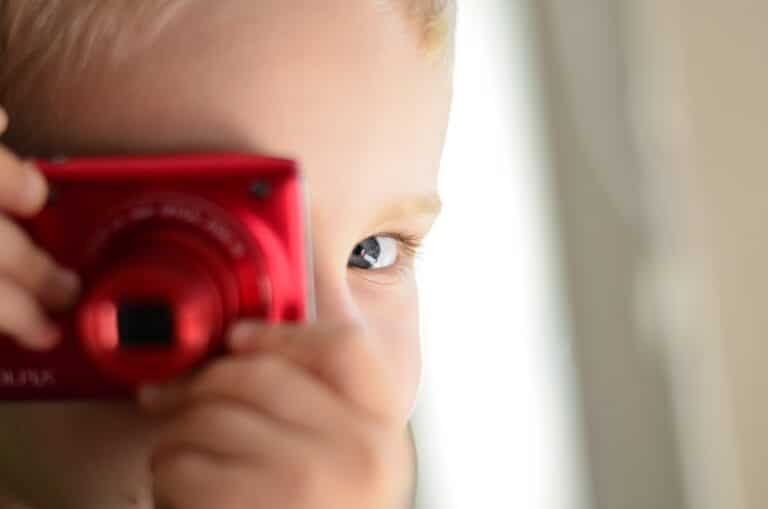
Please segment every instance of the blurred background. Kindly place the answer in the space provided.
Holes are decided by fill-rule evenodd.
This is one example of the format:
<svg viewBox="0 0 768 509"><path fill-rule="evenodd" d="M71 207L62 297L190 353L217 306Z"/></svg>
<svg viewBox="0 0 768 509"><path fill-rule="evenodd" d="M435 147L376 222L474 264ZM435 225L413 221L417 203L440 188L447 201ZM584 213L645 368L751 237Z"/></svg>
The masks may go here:
<svg viewBox="0 0 768 509"><path fill-rule="evenodd" d="M768 378L762 362L767 350L768 313L761 308L768 299L768 221L766 134L768 75L766 67L768 4L754 0L642 0L460 0L455 103L440 185L445 207L420 263L425 370L414 422L420 458L418 505L421 509L514 508L541 509L756 509L768 506L768 488L763 471L768 461L768 406L762 397Z"/></svg>

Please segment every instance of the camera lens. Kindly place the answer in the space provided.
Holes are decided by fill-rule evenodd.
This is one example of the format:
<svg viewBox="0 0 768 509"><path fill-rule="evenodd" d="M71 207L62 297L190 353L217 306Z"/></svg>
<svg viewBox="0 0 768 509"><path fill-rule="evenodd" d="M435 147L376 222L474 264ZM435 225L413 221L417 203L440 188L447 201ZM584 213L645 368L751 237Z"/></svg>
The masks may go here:
<svg viewBox="0 0 768 509"><path fill-rule="evenodd" d="M229 325L240 316L262 316L274 319L281 307L276 297L283 294L274 283L288 271L281 247L268 228L257 222L249 225L249 234L262 240L258 251L227 218L218 216L196 201L191 205L169 199L140 205L133 203L127 212L121 211L98 238L84 274L85 294L77 311L77 326L81 345L90 362L105 377L126 386L167 381L186 372L222 350L224 337ZM276 254L265 256L260 253L271 238L274 243L272 249Z"/></svg>
<svg viewBox="0 0 768 509"><path fill-rule="evenodd" d="M174 323L172 310L168 304L159 300L147 300L145 301L131 301L118 303L117 310L118 341L120 349L136 349L169 348L173 345Z"/></svg>

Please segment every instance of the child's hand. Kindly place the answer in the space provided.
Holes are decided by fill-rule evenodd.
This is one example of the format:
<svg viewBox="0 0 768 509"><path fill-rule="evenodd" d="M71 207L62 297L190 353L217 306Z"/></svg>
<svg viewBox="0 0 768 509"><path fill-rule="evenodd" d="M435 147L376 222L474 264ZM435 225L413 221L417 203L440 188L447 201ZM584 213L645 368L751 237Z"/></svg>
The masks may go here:
<svg viewBox="0 0 768 509"><path fill-rule="evenodd" d="M37 214L43 207L47 199L48 189L45 178L33 164L20 161L16 156L4 147L0 145L0 304L0 334L10 335L19 345L30 348L48 348L56 342L59 332L46 316L44 309L62 310L73 304L78 292L78 281L76 275L59 267L50 255L40 249L14 221L10 216L27 217ZM0 134L6 130L7 118L5 113L0 107Z"/></svg>
<svg viewBox="0 0 768 509"><path fill-rule="evenodd" d="M147 410L170 417L159 437L151 459L155 493L163 509L400 509L405 506L413 474L411 452L404 419L395 401L392 383L364 330L285 325L270 327L253 323L240 325L230 341L236 355L220 359L189 379L158 388L145 388L140 394L140 401Z"/></svg>

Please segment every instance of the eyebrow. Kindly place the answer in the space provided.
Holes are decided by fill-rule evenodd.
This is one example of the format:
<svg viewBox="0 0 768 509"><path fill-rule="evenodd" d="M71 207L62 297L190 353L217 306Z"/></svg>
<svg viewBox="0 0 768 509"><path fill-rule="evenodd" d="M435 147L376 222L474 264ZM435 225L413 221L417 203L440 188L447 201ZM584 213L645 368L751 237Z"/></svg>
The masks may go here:
<svg viewBox="0 0 768 509"><path fill-rule="evenodd" d="M392 223L419 216L426 216L437 217L442 209L442 202L438 194L430 194L411 197L394 203L384 208L377 216L376 224Z"/></svg>

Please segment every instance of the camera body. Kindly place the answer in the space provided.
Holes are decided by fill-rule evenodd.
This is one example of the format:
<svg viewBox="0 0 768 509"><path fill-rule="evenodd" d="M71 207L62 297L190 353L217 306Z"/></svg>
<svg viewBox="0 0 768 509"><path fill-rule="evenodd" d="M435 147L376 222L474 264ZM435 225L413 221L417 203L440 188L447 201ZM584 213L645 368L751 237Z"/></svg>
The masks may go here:
<svg viewBox="0 0 768 509"><path fill-rule="evenodd" d="M51 198L42 213L22 224L35 241L61 264L78 272L84 285L80 301L74 309L51 317L63 328L63 340L53 351L33 352L17 347L10 338L0 338L0 400L128 398L139 383L166 381L201 365L205 360L224 351L224 335L235 320L247 317L273 322L310 320L312 311L311 271L302 183L294 161L241 154L194 154L168 156L85 158L35 161L50 182Z"/></svg>

